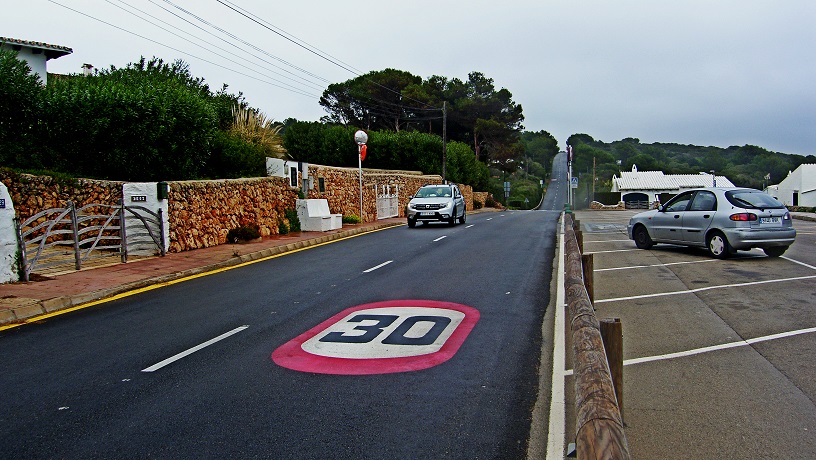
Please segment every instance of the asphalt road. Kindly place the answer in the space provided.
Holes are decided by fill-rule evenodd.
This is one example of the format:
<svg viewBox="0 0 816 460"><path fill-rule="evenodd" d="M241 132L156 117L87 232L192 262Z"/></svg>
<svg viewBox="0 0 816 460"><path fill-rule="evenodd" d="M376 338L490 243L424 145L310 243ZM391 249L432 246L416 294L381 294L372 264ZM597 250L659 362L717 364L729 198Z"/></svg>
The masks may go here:
<svg viewBox="0 0 816 460"><path fill-rule="evenodd" d="M411 230L405 226L373 233L159 289L0 333L0 396L0 442L4 458L429 458L524 458L537 389L542 319L547 308L558 212L511 211L470 215L465 225L423 225ZM460 305L473 330L456 329L438 353L427 355L445 359L402 358L418 367L355 375L332 374L337 359L351 370L377 352L365 347L395 336L402 341L387 351L399 353L429 338L444 342L451 310L410 310L439 307L438 301ZM271 354L309 331L319 332L337 322L339 314L364 304L381 304L406 299L408 306L392 311L352 312L328 340L319 340L317 346L345 342L330 353L363 352L353 359L295 356L292 360L312 366L309 373L276 364ZM564 198L547 196L552 209L560 210ZM398 324L421 324L427 329L398 328Z"/></svg>

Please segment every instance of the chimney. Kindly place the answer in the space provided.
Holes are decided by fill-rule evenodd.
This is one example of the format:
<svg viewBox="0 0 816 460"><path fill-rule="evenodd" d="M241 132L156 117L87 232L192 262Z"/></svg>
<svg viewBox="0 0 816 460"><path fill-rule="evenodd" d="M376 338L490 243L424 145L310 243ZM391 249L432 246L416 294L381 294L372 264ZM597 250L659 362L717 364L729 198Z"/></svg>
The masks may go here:
<svg viewBox="0 0 816 460"><path fill-rule="evenodd" d="M92 65L88 63L84 63L82 66L83 71L83 75L88 76L92 75L92 69L94 68L93 65Z"/></svg>

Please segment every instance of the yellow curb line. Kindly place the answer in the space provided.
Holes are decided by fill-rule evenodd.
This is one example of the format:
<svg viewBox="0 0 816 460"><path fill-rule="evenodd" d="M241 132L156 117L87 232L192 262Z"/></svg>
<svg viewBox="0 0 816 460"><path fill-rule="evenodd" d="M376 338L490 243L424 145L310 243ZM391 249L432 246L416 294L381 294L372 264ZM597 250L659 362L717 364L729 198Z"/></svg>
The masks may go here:
<svg viewBox="0 0 816 460"><path fill-rule="evenodd" d="M358 233L333 240L315 244L303 248L295 249L249 261L243 262L233 265L175 279L132 290L101 299L85 303L64 309L28 318L21 322L17 323L0 326L0 331L3 331L50 318L109 302L179 283L214 274L223 272L261 262L302 251L319 247L325 245L342 241L360 236L401 226L406 224L395 225Z"/></svg>

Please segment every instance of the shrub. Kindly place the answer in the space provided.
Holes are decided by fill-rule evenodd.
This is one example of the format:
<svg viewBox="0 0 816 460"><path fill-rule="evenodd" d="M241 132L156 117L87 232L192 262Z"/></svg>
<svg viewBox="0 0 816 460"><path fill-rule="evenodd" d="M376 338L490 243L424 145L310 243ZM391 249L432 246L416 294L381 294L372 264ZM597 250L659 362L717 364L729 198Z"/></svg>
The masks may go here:
<svg viewBox="0 0 816 460"><path fill-rule="evenodd" d="M0 50L0 164L11 167L36 168L42 167L38 153L31 150L37 145L35 129L37 122L37 115L42 89L39 78L36 74L31 73L29 66L24 61L17 59L17 53L7 50Z"/></svg>
<svg viewBox="0 0 816 460"><path fill-rule="evenodd" d="M288 230L292 232L301 232L301 224L298 217L297 212L293 209L285 209L285 216L288 223Z"/></svg>
<svg viewBox="0 0 816 460"><path fill-rule="evenodd" d="M289 232L289 226L286 221L285 221L281 218L278 223L278 233L281 235L287 235Z"/></svg>
<svg viewBox="0 0 816 460"><path fill-rule="evenodd" d="M474 209L480 209L483 207L483 203L482 202L478 200L474 200L473 205Z"/></svg>
<svg viewBox="0 0 816 460"><path fill-rule="evenodd" d="M360 219L358 216L354 215L343 215L342 220L343 224L358 224L360 223Z"/></svg>
<svg viewBox="0 0 816 460"><path fill-rule="evenodd" d="M494 208L499 207L498 204L492 195L488 195L485 204L486 207L492 207Z"/></svg>
<svg viewBox="0 0 816 460"><path fill-rule="evenodd" d="M230 230L227 235L227 241L229 242L236 243L242 241L248 241L256 239L260 237L260 231L258 226L253 225L249 226L241 226L237 228Z"/></svg>

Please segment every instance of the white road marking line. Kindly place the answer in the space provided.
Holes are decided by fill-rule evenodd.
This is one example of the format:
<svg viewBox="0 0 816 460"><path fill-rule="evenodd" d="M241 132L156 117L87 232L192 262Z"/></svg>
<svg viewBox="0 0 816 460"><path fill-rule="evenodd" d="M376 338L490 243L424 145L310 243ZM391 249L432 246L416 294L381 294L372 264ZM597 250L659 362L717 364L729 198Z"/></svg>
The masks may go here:
<svg viewBox="0 0 816 460"><path fill-rule="evenodd" d="M175 355L147 368L143 369L142 372L153 372L187 356L193 353L229 337L248 328L250 326L244 325L205 342L201 344Z"/></svg>
<svg viewBox="0 0 816 460"><path fill-rule="evenodd" d="M816 327L814 327L775 334L739 341L678 352L661 355L624 360L624 366L628 365L672 359L690 356L722 350L752 345L752 344L816 332ZM565 371L564 375L572 375L574 370L570 369Z"/></svg>
<svg viewBox="0 0 816 460"><path fill-rule="evenodd" d="M556 307L554 322L554 334L551 389L551 393L547 447L547 459L563 458L564 454L565 424L565 372L561 370L565 369L565 296L564 279L565 275L564 264L565 257L564 244L564 217L562 213L561 222L561 227L558 235L559 257L557 282Z"/></svg>
<svg viewBox="0 0 816 460"><path fill-rule="evenodd" d="M469 224L471 225L468 225L464 228L470 228L474 226L474 224Z"/></svg>
<svg viewBox="0 0 816 460"><path fill-rule="evenodd" d="M585 255L594 254L608 253L625 252L638 251L641 249L633 248L631 249L611 250L604 251L600 251L586 252Z"/></svg>
<svg viewBox="0 0 816 460"><path fill-rule="evenodd" d="M780 279L759 281L715 286L711 286L688 290L682 291L677 291L662 293L650 294L608 299L600 299L593 302L594 304L638 299L694 293L711 290L738 287L750 286L764 284L811 279L816 278L816 275L812 275L808 276L804 276Z"/></svg>
<svg viewBox="0 0 816 460"><path fill-rule="evenodd" d="M363 271L363 273L368 273L372 272L389 264L393 262L393 260L390 260L375 266Z"/></svg>
<svg viewBox="0 0 816 460"><path fill-rule="evenodd" d="M599 269L595 269L594 272L609 271L622 270L644 268L651 268L667 266L673 265L690 264L709 262L714 262L718 259L706 259L702 260L679 262L669 263L648 265L632 266L609 268Z"/></svg>
<svg viewBox="0 0 816 460"><path fill-rule="evenodd" d="M491 218L487 218L486 221L489 221L493 219L492 216Z"/></svg>
<svg viewBox="0 0 816 460"><path fill-rule="evenodd" d="M444 236L442 236L433 240L433 242L437 242L447 237L445 234Z"/></svg>
<svg viewBox="0 0 816 460"><path fill-rule="evenodd" d="M797 264L799 264L808 268L810 268L816 270L816 266L810 265L800 261L795 260L785 256L780 257L791 262L793 262Z"/></svg>

